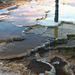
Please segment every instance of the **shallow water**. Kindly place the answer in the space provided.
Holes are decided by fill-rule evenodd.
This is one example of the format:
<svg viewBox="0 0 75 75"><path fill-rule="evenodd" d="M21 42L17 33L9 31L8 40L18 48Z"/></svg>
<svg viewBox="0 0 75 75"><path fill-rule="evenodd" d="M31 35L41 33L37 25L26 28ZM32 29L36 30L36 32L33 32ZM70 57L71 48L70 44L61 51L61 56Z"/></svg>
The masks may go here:
<svg viewBox="0 0 75 75"><path fill-rule="evenodd" d="M16 42L5 44L4 43L3 47L0 47L0 55L14 55L23 53L28 52L28 49L30 51L32 49L43 44L43 43L47 42L49 37L44 37L40 35L32 34L28 34L27 33L26 38L24 41ZM0 22L0 39L1 39L5 38L3 39L9 38L15 36L21 36L22 35L22 31L26 29L28 27L19 27L14 25L9 22ZM16 52L15 53L15 51L16 51Z"/></svg>
<svg viewBox="0 0 75 75"><path fill-rule="evenodd" d="M2 19L10 22L0 22L0 38L7 38L15 36L21 36L22 32L26 27L18 27L14 25L18 25L29 26L36 25L37 23L36 19L38 18L45 17L45 13L46 15L45 11L47 11L51 8L45 7L47 5L44 1L43 3L39 2L41 3L37 2L32 2L30 3L19 6L17 9L11 11L7 10L8 8L1 10L0 9L0 14L6 12L6 13L8 12L11 14L7 15L0 15L0 19ZM2 47L0 48L1 50L0 54L3 55L16 55L21 54L27 52L36 47L39 46L44 43L47 42L49 37L62 38L67 37L67 34L75 34L75 26L71 25L63 24L63 25L51 28L46 28L48 27L42 28L40 25L40 28L35 27L35 29L33 29L28 33L31 33L26 35L26 39L23 41L10 43L6 44ZM12 8L11 6L10 8ZM10 23L11 22L13 23Z"/></svg>
<svg viewBox="0 0 75 75"><path fill-rule="evenodd" d="M22 41L18 42L14 42L6 44L4 44L4 46L0 48L1 52L0 50L0 55L3 56L10 56L11 54L11 58L12 57L16 55L20 55L26 53L32 49L37 48L35 47L40 46L47 42L49 38L53 37L54 38L66 38L67 36L67 34L75 34L75 26L73 25L63 24L63 25L53 28L45 28L47 27L43 28L42 27L38 28L34 27L36 28L31 30L30 29L29 34L26 34L26 39ZM12 23L7 23L7 27L6 25L3 25L3 29L1 26L2 30L5 29L4 31L6 31L7 29L8 33L7 32L8 35L6 35L5 36L6 33L4 32L0 32L3 33L3 36L0 36L1 37L6 37L15 35L21 35L22 30L26 28L24 27L20 27L20 28L16 26L12 25L10 24ZM2 24L4 23L6 22L2 22ZM9 33L10 31L10 35L9 34ZM44 28L44 32L43 30Z"/></svg>
<svg viewBox="0 0 75 75"><path fill-rule="evenodd" d="M75 34L75 26L73 25L63 24L63 25L52 28L51 28L44 27L46 28L39 27L41 28L34 27L36 28L31 30L30 29L29 34L26 35L26 39L22 41L18 42L14 42L6 44L5 44L1 47L0 48L0 55L5 58L5 57L9 57L7 56L12 57L13 57L24 54L31 50L32 49L37 48L35 47L40 46L46 42L47 42L50 37L61 38L67 37L67 34ZM8 38L14 36L21 36L23 29L24 31L26 27L22 27L14 26L16 25L9 23L11 22L0 22L0 38Z"/></svg>
<svg viewBox="0 0 75 75"><path fill-rule="evenodd" d="M58 27L58 37L63 38L67 37L67 34L75 34L75 25L67 24L62 24L62 25Z"/></svg>
<svg viewBox="0 0 75 75"><path fill-rule="evenodd" d="M16 55L23 54L31 50L32 49L36 48L38 46L42 45L46 42L48 41L49 37L44 37L40 35L32 34L27 34L27 38L23 41L17 42L9 43L5 45L1 48L2 50L0 53L0 55L4 56L8 56L12 55L10 56L14 55L15 56ZM15 51L16 51L16 52L15 53Z"/></svg>
<svg viewBox="0 0 75 75"><path fill-rule="evenodd" d="M70 24L71 25L67 24L62 24L62 25L54 27L48 27L50 28L44 27L36 28L29 31L29 33L39 34L43 36L47 36L57 38L66 38L67 36L67 34L75 34L75 26Z"/></svg>
<svg viewBox="0 0 75 75"><path fill-rule="evenodd" d="M14 25L9 22L0 22L0 39L3 38L9 38L15 36L21 36L22 34L22 30L25 30L27 28L25 27L19 27Z"/></svg>

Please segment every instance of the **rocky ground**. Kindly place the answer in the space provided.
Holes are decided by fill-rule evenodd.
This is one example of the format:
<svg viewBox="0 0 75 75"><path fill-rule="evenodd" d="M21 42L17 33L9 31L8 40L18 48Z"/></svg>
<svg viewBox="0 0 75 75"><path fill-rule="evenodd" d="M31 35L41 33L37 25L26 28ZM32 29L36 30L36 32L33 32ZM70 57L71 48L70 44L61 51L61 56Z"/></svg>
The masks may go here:
<svg viewBox="0 0 75 75"><path fill-rule="evenodd" d="M37 50L30 51L32 52L26 56L15 58L8 59L4 59L0 60L0 68L2 75L6 74L7 73L10 75L12 74L17 75L42 75L40 74L47 75L61 75L59 74L64 75L74 75L75 73L75 50L74 52L75 48L73 47L71 47L71 50L68 46L69 45L70 45L71 41L69 44L68 42L68 40L72 40L75 41L74 38L75 38L74 35L70 35L68 36L69 39L62 39L54 40L50 43L45 44L45 46L38 48L37 49ZM64 50L64 44L67 45L67 47L66 45ZM67 52L66 54L66 50L68 50ZM75 43L73 43L71 44L75 44ZM70 38L69 37L70 36Z"/></svg>

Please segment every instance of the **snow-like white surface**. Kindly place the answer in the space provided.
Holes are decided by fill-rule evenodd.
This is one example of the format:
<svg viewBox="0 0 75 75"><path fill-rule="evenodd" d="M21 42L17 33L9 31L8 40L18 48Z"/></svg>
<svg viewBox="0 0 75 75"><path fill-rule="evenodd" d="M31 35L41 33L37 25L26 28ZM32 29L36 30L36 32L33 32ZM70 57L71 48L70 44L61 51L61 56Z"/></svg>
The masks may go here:
<svg viewBox="0 0 75 75"><path fill-rule="evenodd" d="M38 20L39 24L46 26L55 26L59 24L57 23L60 23L62 21L71 22L75 23L75 14L74 16L75 12L75 7L70 6L66 5L59 4L59 21L60 22L56 23L54 21L55 14L54 16L55 12L55 3L53 3L50 8L50 12L48 14L47 18L43 20L39 20L39 22Z"/></svg>
<svg viewBox="0 0 75 75"><path fill-rule="evenodd" d="M4 19L5 20L6 19L7 21L12 21L13 24L15 24L15 25L24 25L24 26L31 26L36 24L38 24L36 20L37 18L41 18L45 16L45 13L44 10L46 10L46 8L45 9L44 8L42 9L38 7L39 6L39 3L38 2L34 2L34 1L31 2L23 5L24 5L20 6L16 9L12 11L10 11L10 15L0 15L0 19ZM7 9L9 9L7 8L7 9L6 8L4 12L2 12L0 11L2 13L4 13L5 12L8 11ZM13 6L8 8L13 8ZM32 7L32 6L34 6ZM36 7L37 6L37 7ZM38 7L38 8L37 7ZM3 11L3 10L2 10Z"/></svg>
<svg viewBox="0 0 75 75"><path fill-rule="evenodd" d="M7 9L3 9L1 10L0 11L0 15L4 13L8 13L9 11Z"/></svg>
<svg viewBox="0 0 75 75"><path fill-rule="evenodd" d="M14 5L9 7L8 7L4 9L0 10L0 15L4 13L8 13L9 12L8 9L16 7L16 5Z"/></svg>
<svg viewBox="0 0 75 75"><path fill-rule="evenodd" d="M62 5L62 3L59 7L59 20L62 21L74 22L75 24L75 7L70 6L66 5Z"/></svg>

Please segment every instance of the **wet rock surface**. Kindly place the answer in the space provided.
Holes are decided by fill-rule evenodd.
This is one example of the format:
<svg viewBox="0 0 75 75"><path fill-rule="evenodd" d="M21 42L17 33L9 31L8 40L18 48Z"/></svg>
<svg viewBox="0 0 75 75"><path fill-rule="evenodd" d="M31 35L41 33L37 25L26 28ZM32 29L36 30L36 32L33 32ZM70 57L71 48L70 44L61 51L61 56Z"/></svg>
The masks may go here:
<svg viewBox="0 0 75 75"><path fill-rule="evenodd" d="M57 39L55 40L51 42L50 41L50 46L57 46L62 44L66 44L67 43L67 39Z"/></svg>
<svg viewBox="0 0 75 75"><path fill-rule="evenodd" d="M35 59L33 60L32 60L28 66L28 70L29 69L33 72L37 73L37 74L41 73L45 73L45 71L50 71L51 69L52 68L48 65L40 61L38 61Z"/></svg>
<svg viewBox="0 0 75 75"><path fill-rule="evenodd" d="M74 54L71 58L71 59L75 59L75 55Z"/></svg>
<svg viewBox="0 0 75 75"><path fill-rule="evenodd" d="M75 34L68 34L67 37L68 40L75 40Z"/></svg>
<svg viewBox="0 0 75 75"><path fill-rule="evenodd" d="M58 57L55 57L51 60L50 64L51 62L54 66L56 70L56 75L68 75L64 72L63 68L66 64L66 62L62 60L62 59Z"/></svg>
<svg viewBox="0 0 75 75"><path fill-rule="evenodd" d="M9 11L14 10L18 8L18 6L13 6L15 7L11 7L7 9Z"/></svg>
<svg viewBox="0 0 75 75"><path fill-rule="evenodd" d="M66 44L58 45L56 48L59 52L72 54L75 54L75 40L67 40L67 43Z"/></svg>
<svg viewBox="0 0 75 75"><path fill-rule="evenodd" d="M75 47L59 47L56 49L60 52L64 53L75 54Z"/></svg>
<svg viewBox="0 0 75 75"><path fill-rule="evenodd" d="M27 37L25 40L17 42L16 41L14 42L5 44L3 47L1 47L2 52L0 53L2 57L2 58L6 58L7 55L7 58L15 57L19 57L24 55L24 56L29 54L32 52L30 52L33 48L35 53L35 49L36 51L40 46L40 49L42 45L46 43L44 42L47 42L49 37L43 37L39 35L31 34L27 34L26 38ZM31 46L31 42L33 42L32 44ZM45 39L44 41L42 40ZM37 40L37 44L36 42ZM10 49L11 47L11 51ZM16 49L16 53L15 51ZM39 46L39 47L38 48L38 46ZM39 50L38 49L38 51L39 51ZM9 55L8 56L8 54L9 54Z"/></svg>

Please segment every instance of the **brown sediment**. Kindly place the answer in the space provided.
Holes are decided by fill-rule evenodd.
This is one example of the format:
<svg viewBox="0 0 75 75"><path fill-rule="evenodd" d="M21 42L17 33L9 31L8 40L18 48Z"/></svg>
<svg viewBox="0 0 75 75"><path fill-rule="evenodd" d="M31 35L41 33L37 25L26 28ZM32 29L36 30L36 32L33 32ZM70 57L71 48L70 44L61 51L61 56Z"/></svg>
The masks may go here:
<svg viewBox="0 0 75 75"><path fill-rule="evenodd" d="M28 0L14 0L7 3L4 3L0 4L0 9L1 9L11 6L15 5L18 6L22 5L30 1ZM46 1L44 0L36 0L39 1Z"/></svg>
<svg viewBox="0 0 75 75"><path fill-rule="evenodd" d="M36 20L44 20L47 16L47 14L45 14L45 16L41 18L37 18Z"/></svg>
<svg viewBox="0 0 75 75"><path fill-rule="evenodd" d="M0 9L2 9L8 7L12 5L12 3L7 3L5 4L0 4Z"/></svg>
<svg viewBox="0 0 75 75"><path fill-rule="evenodd" d="M25 65L23 63L21 64L22 63L18 64L14 62L10 62L12 63L7 63L2 65L4 66L0 67L0 71L3 73L8 74L6 73L10 74L9 73L11 74L13 71L13 75L14 73L18 75L20 73L22 75L28 75L29 71L28 73L28 70L25 70Z"/></svg>
<svg viewBox="0 0 75 75"><path fill-rule="evenodd" d="M11 6L15 5L19 6L24 4L29 1L27 0L23 1L25 0L14 0L12 1L11 1L5 4L1 3L3 4L0 4L0 9L1 9Z"/></svg>

